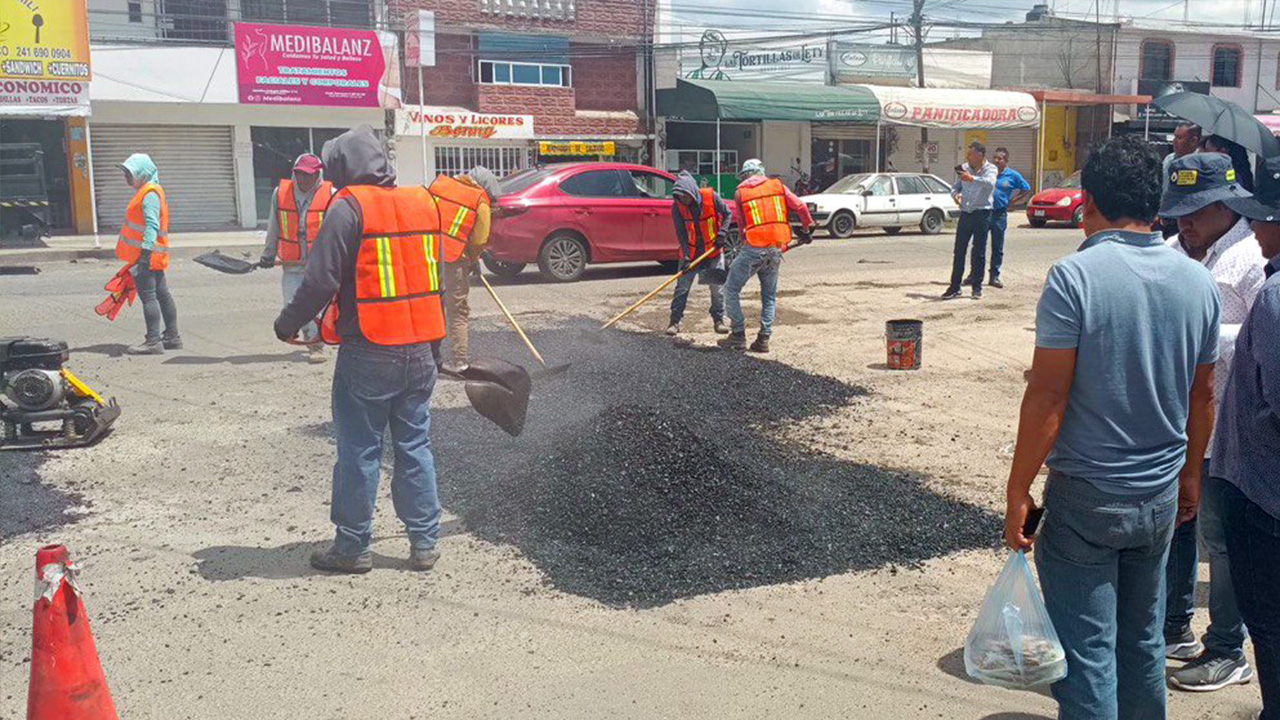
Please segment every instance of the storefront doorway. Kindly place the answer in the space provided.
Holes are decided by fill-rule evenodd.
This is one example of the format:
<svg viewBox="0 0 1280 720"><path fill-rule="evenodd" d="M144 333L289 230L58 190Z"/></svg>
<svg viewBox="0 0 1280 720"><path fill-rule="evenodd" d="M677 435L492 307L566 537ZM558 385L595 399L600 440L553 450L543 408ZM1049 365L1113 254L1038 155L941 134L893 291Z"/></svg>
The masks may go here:
<svg viewBox="0 0 1280 720"><path fill-rule="evenodd" d="M811 141L812 168L811 173L811 192L820 192L845 176L875 172L874 145L872 140L858 139L815 139Z"/></svg>
<svg viewBox="0 0 1280 720"><path fill-rule="evenodd" d="M271 195L281 180L290 176L294 162L299 155L310 152L319 156L325 142L343 133L343 129L325 128L256 127L251 127L256 204L259 223L266 223L270 211Z"/></svg>
<svg viewBox="0 0 1280 720"><path fill-rule="evenodd" d="M24 225L43 226L43 219L37 220L34 215L48 218L48 230L56 232L72 230L74 226L69 166L65 142L66 126L65 120L27 119L6 118L0 145L0 236L20 231ZM32 203L47 202L47 207Z"/></svg>

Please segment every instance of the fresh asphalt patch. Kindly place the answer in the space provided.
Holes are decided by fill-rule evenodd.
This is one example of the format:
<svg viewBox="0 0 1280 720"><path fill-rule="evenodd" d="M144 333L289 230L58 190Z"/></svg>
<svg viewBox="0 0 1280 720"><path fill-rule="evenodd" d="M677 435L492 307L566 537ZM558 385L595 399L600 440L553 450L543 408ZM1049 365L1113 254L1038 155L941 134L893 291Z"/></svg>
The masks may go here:
<svg viewBox="0 0 1280 720"><path fill-rule="evenodd" d="M524 434L512 439L467 408L441 409L434 415L432 435L443 503L479 538L515 546L539 567L553 587L616 607L655 607L689 596L886 567L908 566L956 551L993 546L1001 521L990 511L931 492L916 474L851 461L810 449L796 422L850 405L873 403L859 387L756 356L729 352L691 352L659 335L611 332L603 344L582 342L586 322L536 331L532 338L550 362L572 362L570 372L535 384ZM473 354L520 360L526 353L510 331L475 322L472 333Z"/></svg>

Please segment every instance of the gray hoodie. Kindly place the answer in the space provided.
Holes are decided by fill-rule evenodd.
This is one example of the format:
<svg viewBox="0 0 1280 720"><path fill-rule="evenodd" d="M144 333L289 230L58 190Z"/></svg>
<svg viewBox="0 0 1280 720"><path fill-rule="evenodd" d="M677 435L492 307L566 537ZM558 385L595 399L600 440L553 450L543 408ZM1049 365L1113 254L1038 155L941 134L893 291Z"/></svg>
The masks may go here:
<svg viewBox="0 0 1280 720"><path fill-rule="evenodd" d="M314 320L337 294L339 314L338 331L345 343L362 338L357 315L354 290L355 264L363 233L363 221L358 204L350 198L338 198L330 205L309 255L301 287L275 321L275 332L282 340L294 337L305 324ZM382 142L368 125L361 125L325 143L322 153L326 177L337 190L354 185L396 187L396 176L387 156Z"/></svg>
<svg viewBox="0 0 1280 720"><path fill-rule="evenodd" d="M680 195L684 195L695 200L694 217L700 216L701 193L696 180L688 171L681 171L677 177L673 190L672 216L683 257L687 258L690 240L688 236L684 218L678 206L681 202ZM728 206L717 193L714 200L719 223L723 225L729 213ZM706 238L702 237L702 229L700 224L696 224L699 236L694 239L694 258L701 256L705 250Z"/></svg>

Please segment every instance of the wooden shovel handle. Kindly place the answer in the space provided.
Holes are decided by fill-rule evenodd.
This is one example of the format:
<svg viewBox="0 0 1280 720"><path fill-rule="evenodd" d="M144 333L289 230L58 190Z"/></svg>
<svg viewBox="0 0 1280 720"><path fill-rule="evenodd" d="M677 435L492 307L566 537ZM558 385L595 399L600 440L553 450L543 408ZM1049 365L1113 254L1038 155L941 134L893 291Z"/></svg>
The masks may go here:
<svg viewBox="0 0 1280 720"><path fill-rule="evenodd" d="M685 269L671 276L659 286L603 325L600 330L607 329L653 298L684 275L693 270L703 261L716 252L717 248L712 247L696 259Z"/></svg>
<svg viewBox="0 0 1280 720"><path fill-rule="evenodd" d="M540 364L545 368L547 364L505 305L498 296L481 271L481 273L477 273L487 291L503 313L507 320L530 351Z"/></svg>

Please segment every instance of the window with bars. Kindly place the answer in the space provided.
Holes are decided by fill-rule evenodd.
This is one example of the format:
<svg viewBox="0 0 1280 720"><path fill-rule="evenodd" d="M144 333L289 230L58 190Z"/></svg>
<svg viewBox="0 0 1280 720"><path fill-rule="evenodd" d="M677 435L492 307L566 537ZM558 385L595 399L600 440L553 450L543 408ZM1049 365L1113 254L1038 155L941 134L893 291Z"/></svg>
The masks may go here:
<svg viewBox="0 0 1280 720"><path fill-rule="evenodd" d="M339 27L370 28L373 22L373 4L367 0L241 0L242 19L256 21L270 21L286 23Z"/></svg>
<svg viewBox="0 0 1280 720"><path fill-rule="evenodd" d="M1241 87L1242 48L1237 45L1215 45L1213 51L1212 86L1217 87Z"/></svg>
<svg viewBox="0 0 1280 720"><path fill-rule="evenodd" d="M459 146L435 147L435 164L437 173L453 176L465 173L478 165L482 165L494 173L497 177L503 178L530 166L530 148L518 146L477 147Z"/></svg>
<svg viewBox="0 0 1280 720"><path fill-rule="evenodd" d="M1154 39L1146 39L1141 46L1141 60L1140 75L1142 79L1168 81L1173 79L1174 48L1172 43L1164 40Z"/></svg>

